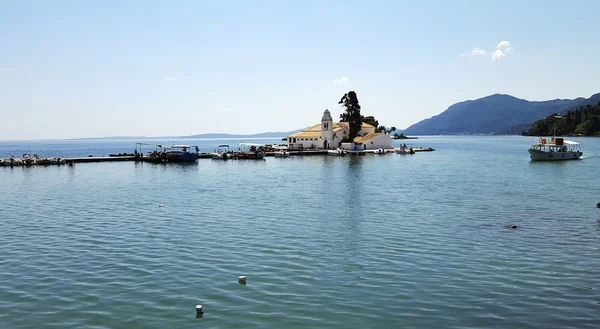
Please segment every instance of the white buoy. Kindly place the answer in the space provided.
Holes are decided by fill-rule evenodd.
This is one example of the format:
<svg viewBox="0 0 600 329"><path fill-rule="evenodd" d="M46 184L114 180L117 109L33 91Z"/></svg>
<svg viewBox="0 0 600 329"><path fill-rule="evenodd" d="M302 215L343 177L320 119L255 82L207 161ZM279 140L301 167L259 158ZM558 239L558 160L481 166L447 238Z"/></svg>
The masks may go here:
<svg viewBox="0 0 600 329"><path fill-rule="evenodd" d="M204 313L203 310L203 306L199 304L200 305L196 305L196 311L198 314L202 314Z"/></svg>
<svg viewBox="0 0 600 329"><path fill-rule="evenodd" d="M246 276L241 276L238 278L238 282L242 284L246 284Z"/></svg>

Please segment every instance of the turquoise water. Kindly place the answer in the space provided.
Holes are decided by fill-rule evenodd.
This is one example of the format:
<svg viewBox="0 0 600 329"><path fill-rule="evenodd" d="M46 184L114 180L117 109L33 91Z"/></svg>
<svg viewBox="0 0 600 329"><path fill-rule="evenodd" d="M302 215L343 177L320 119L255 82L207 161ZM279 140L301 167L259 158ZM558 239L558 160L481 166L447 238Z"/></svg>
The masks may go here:
<svg viewBox="0 0 600 329"><path fill-rule="evenodd" d="M200 160L194 165L160 165L145 163L96 163L57 167L0 168L0 328L489 328L598 328L600 324L600 210L594 206L600 199L597 174L600 163L600 139L581 138L584 160L559 163L530 163L527 150L533 139L520 137L425 137L410 143L435 148L437 152L400 156L268 158L264 161L227 161ZM204 304L204 318L195 318L195 304ZM236 282L239 275L248 276L247 286ZM0 152L15 146L0 142ZM503 228L510 223L521 226L515 230ZM66 141L59 148L72 147Z"/></svg>

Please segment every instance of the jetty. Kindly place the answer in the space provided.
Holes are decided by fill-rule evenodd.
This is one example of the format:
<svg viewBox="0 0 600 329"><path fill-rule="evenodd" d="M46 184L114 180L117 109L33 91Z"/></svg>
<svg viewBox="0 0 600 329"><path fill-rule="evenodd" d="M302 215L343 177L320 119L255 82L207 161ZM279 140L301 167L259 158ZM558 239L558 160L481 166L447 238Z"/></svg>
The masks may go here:
<svg viewBox="0 0 600 329"><path fill-rule="evenodd" d="M72 165L76 163L87 163L110 162L137 161L150 162L156 162L155 159L148 156L137 156L127 155L125 156L92 156L84 157L62 158L50 158L30 157L26 156L19 158L12 157L10 158L0 159L0 167L10 167L33 166L62 165ZM198 155L198 159L205 159L210 158L210 153L202 153Z"/></svg>
<svg viewBox="0 0 600 329"><path fill-rule="evenodd" d="M108 156L95 156L63 158L61 157L39 157L36 153L32 156L28 154L24 154L20 157L0 158L0 167L42 166L55 165L72 165L78 163L120 162L129 161L136 162L148 162L157 163L155 156L152 156L152 151L148 154L143 154L139 151L134 153L129 153L111 154ZM304 150L296 150L284 151L290 156L328 156L328 150L324 149L306 149ZM363 156L369 154L376 154L380 155L394 153L395 149L372 149L368 150L359 150L355 151L345 150L343 154L353 156ZM231 151L226 159L237 160L244 160L248 159L255 160L260 160L263 156L257 157L248 156L248 152L240 151ZM272 148L260 153L267 157L274 157L282 150L276 150ZM212 159L212 153L197 153L197 159ZM436 150L430 147L422 148L411 148L415 152L431 152Z"/></svg>

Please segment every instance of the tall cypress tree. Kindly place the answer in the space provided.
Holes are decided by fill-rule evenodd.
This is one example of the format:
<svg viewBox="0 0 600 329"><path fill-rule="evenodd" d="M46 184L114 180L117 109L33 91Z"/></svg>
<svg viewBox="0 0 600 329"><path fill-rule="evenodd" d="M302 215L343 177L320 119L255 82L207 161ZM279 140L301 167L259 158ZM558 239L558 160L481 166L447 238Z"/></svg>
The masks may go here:
<svg viewBox="0 0 600 329"><path fill-rule="evenodd" d="M358 101L356 93L354 91L350 91L344 95L339 102L345 108L345 112L340 115L340 122L349 122L349 133L348 140L353 141L355 137L357 137L362 126L362 117L360 113L361 108Z"/></svg>

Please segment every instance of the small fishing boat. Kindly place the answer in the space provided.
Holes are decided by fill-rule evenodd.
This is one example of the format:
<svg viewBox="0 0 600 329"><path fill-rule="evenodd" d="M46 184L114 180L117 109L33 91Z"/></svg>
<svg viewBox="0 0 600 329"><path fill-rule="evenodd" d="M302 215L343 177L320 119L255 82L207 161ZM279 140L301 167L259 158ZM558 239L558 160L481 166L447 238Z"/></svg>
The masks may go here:
<svg viewBox="0 0 600 329"><path fill-rule="evenodd" d="M229 152L228 150L230 146L226 144L222 144L218 146L215 152L211 153L211 158L217 160L225 160L229 159Z"/></svg>
<svg viewBox="0 0 600 329"><path fill-rule="evenodd" d="M236 155L238 159L247 160L263 160L265 153L262 149L263 144L247 143L239 143L238 146L239 150Z"/></svg>
<svg viewBox="0 0 600 329"><path fill-rule="evenodd" d="M552 137L548 140L547 138L540 138L538 143L533 144L528 151L530 155L531 161L552 161L573 160L577 160L582 156L583 152L581 152L579 143L572 141L565 140L561 137Z"/></svg>
<svg viewBox="0 0 600 329"><path fill-rule="evenodd" d="M415 151L411 148L407 148L406 146L402 146L399 148L395 148L395 153L398 154L404 155L407 154L415 154Z"/></svg>
<svg viewBox="0 0 600 329"><path fill-rule="evenodd" d="M193 162L197 161L199 151L198 146L190 145L174 145L163 148L160 144L156 146L162 150L156 150L148 155L148 160L151 162Z"/></svg>

